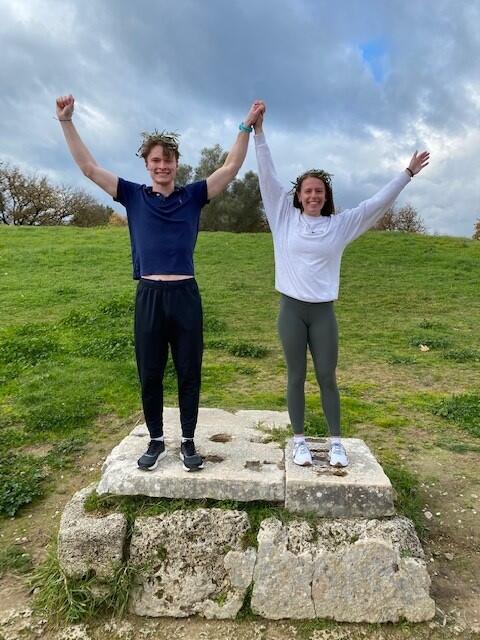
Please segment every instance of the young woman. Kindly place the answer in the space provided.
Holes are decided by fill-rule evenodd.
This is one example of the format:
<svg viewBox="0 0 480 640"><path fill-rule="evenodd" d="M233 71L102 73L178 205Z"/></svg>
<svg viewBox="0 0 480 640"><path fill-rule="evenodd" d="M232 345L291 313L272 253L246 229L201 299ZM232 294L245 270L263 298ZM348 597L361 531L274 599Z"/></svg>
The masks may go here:
<svg viewBox="0 0 480 640"><path fill-rule="evenodd" d="M428 164L429 152L414 153L408 167L394 178L376 194L356 207L335 215L330 174L324 171L313 169L299 176L292 191L284 189L276 174L272 159L263 131L264 103L260 102L263 111L254 124L256 150L262 199L273 239L275 260L275 287L281 293L278 329L286 360L288 381L287 392L288 410L294 433L293 461L299 465L312 465L312 458L304 437L305 384L307 345L312 355L317 381L320 387L323 410L330 430L329 458L331 466L348 466L348 458L340 437L340 404L336 376L338 349L338 334L333 302L338 298L341 257L346 246L375 224L392 204L405 186Z"/></svg>

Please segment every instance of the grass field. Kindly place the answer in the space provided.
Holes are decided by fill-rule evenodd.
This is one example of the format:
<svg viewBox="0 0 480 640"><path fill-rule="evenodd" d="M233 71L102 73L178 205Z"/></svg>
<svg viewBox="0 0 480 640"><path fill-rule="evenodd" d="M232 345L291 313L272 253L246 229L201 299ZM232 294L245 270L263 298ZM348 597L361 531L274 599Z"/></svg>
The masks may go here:
<svg viewBox="0 0 480 640"><path fill-rule="evenodd" d="M480 450L480 243L464 239L369 232L347 249L343 260L340 299L336 305L340 334L339 380L344 434L364 438L383 464L398 493L397 508L414 519L432 558L433 595L446 610L461 607L480 620L479 574L480 486L477 457ZM54 532L61 507L74 491L98 476L98 467L107 452L141 415L132 340L132 317L135 286L132 277L127 229L31 228L0 228L0 515L5 552L0 558L1 583L44 558L42 536ZM273 287L273 253L269 234L202 233L196 249L197 278L203 296L206 345L201 404L229 409L244 408L285 409L285 367L276 332L278 296ZM326 434L311 362L307 382L308 433ZM170 365L166 373L165 404L176 404L175 375Z"/></svg>

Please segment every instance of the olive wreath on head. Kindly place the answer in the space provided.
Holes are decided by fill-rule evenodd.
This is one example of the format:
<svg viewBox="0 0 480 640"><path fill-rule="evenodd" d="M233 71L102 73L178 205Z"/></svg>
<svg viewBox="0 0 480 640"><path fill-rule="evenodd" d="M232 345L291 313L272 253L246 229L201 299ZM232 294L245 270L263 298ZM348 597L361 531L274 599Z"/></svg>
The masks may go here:
<svg viewBox="0 0 480 640"><path fill-rule="evenodd" d="M161 145L170 151L176 153L180 156L178 149L179 145L179 139L180 135L176 132L170 132L163 130L159 132L156 128L153 132L141 132L142 142L136 153L137 157L143 157L144 149L153 144L157 144Z"/></svg>
<svg viewBox="0 0 480 640"><path fill-rule="evenodd" d="M290 193L295 194L299 189L303 180L308 177L314 177L319 179L323 181L331 190L332 186L332 182L331 180L334 174L331 174L323 170L319 169L310 169L297 177L296 181L290 183L293 185Z"/></svg>

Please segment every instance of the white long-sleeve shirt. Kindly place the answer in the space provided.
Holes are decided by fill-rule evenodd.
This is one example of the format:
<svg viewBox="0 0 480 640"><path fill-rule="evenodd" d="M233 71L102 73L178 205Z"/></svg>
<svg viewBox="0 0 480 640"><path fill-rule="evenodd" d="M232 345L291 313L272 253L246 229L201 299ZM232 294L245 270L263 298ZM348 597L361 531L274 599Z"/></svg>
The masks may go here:
<svg viewBox="0 0 480 640"><path fill-rule="evenodd" d="M325 302L338 299L341 259L345 247L375 224L393 203L403 189L412 180L404 170L372 197L362 202L356 207L335 215L315 217L306 215L293 206L293 197L282 185L277 177L272 158L264 134L254 136L258 165L261 195L266 215L273 237L275 261L275 288L280 292L290 297L307 302Z"/></svg>

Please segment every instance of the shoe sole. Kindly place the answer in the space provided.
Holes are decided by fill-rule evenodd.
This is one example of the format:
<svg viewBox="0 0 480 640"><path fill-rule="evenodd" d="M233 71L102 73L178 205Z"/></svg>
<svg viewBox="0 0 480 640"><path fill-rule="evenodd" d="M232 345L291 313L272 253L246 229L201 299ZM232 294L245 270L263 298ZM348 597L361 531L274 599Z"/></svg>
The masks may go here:
<svg viewBox="0 0 480 640"><path fill-rule="evenodd" d="M200 470L204 468L204 465L202 461L202 464L194 467L187 467L185 464L184 460L184 456L181 452L180 454L180 459L182 460L183 464L183 469L188 472Z"/></svg>
<svg viewBox="0 0 480 640"><path fill-rule="evenodd" d="M331 467L336 468L344 468L348 466L348 461L347 464L343 464L339 462L335 463L332 463L330 460L330 456L329 459L329 463Z"/></svg>
<svg viewBox="0 0 480 640"><path fill-rule="evenodd" d="M313 466L313 463L309 462L301 463L299 463L294 460L293 459L293 463L297 465L298 466L303 466L301 467L308 466Z"/></svg>
<svg viewBox="0 0 480 640"><path fill-rule="evenodd" d="M138 464L138 468L143 471L152 471L156 469L159 463L162 459L166 457L168 451L164 451L164 452L160 454L154 464L150 466L142 465Z"/></svg>

